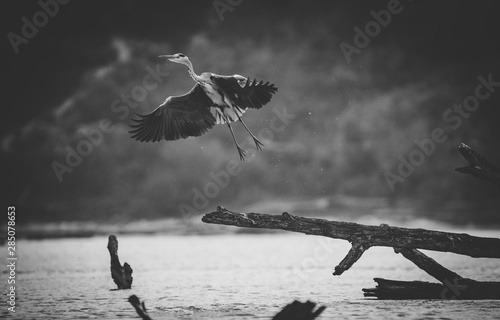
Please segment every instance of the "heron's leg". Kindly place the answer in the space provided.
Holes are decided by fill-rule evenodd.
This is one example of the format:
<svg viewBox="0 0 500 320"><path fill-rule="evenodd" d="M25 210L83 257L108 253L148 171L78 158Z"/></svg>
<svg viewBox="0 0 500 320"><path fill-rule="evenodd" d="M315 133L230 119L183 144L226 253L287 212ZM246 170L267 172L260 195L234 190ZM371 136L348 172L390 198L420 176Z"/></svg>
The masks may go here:
<svg viewBox="0 0 500 320"><path fill-rule="evenodd" d="M243 125L247 131L251 136L253 139L256 146L257 150L263 150L260 148L264 146L264 144L257 139L254 134L253 134L242 120L240 116L238 114L238 118L239 120Z"/></svg>
<svg viewBox="0 0 500 320"><path fill-rule="evenodd" d="M223 115L224 119L225 119L226 123L227 124L232 135L233 139L238 151L240 158L241 161L244 161L245 159L245 152L239 145L236 139L233 131L229 121L225 115Z"/></svg>

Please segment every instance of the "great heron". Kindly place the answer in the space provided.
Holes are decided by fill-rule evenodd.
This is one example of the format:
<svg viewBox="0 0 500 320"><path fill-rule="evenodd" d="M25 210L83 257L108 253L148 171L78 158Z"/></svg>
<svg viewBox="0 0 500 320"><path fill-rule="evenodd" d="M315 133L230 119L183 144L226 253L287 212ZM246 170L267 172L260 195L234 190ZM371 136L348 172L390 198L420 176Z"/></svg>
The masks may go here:
<svg viewBox="0 0 500 320"><path fill-rule="evenodd" d="M268 82L251 80L240 75L224 76L208 72L198 75L194 72L192 64L186 55L179 53L172 55L160 55L159 58L166 58L170 61L186 65L189 73L196 84L187 94L179 96L170 96L158 107L151 114L139 115L140 119L133 119L134 123L130 132L133 138L142 142L155 142L163 140L175 140L192 136L200 136L216 124L227 124L237 148L240 158L243 162L246 152L241 148L236 139L230 123L239 120L253 139L257 149L260 150L263 145L240 118L247 108L259 109L269 101L278 88Z"/></svg>

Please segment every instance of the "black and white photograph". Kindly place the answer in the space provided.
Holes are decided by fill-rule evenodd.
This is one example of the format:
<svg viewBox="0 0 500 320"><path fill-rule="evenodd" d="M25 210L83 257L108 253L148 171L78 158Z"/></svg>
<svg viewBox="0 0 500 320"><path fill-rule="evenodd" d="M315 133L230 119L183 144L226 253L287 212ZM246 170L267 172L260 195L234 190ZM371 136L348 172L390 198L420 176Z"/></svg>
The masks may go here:
<svg viewBox="0 0 500 320"><path fill-rule="evenodd" d="M0 319L11 320L97 319L102 320L176 320L479 319L500 319L500 1L353 0L253 0L12 0L3 2L0 22L3 34L1 80L4 96L0 129L1 189L0 240Z"/></svg>

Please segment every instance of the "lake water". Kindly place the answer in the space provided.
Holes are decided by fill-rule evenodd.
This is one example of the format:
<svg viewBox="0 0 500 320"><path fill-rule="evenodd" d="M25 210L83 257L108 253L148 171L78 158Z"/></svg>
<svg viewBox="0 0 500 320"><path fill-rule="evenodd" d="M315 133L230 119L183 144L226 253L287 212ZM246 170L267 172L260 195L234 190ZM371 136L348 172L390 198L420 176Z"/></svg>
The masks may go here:
<svg viewBox="0 0 500 320"><path fill-rule="evenodd" d="M319 319L500 319L500 301L486 300L482 301L434 300L386 301L364 298L361 289L375 286L374 277L402 280L416 280L435 281L390 248L370 248L352 268L340 276L332 276L333 268L346 254L350 245L344 241L291 233L275 234L246 234L187 236L155 235L118 235L120 260L132 265L134 278L132 290L117 290L110 276L106 236L88 238L45 240L19 240L17 244L18 264L16 284L17 292L16 314L7 312L7 303L3 303L0 316L6 319L139 319L127 300L128 296L135 294L145 301L150 314L155 319L269 319L286 304L296 299L305 301L309 299L328 307ZM500 280L500 262L496 259L477 259L446 253L426 252L439 262L463 276L486 281ZM3 264L0 288L6 293L7 263ZM475 236L498 236L499 232L474 231Z"/></svg>

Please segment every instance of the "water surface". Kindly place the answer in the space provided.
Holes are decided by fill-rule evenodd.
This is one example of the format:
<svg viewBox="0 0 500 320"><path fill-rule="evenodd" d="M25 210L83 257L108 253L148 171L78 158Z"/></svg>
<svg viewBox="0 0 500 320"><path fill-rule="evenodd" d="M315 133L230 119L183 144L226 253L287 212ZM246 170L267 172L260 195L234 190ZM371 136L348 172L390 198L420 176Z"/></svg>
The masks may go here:
<svg viewBox="0 0 500 320"><path fill-rule="evenodd" d="M15 314L7 313L6 303L0 312L1 318L18 319L137 319L135 312L127 301L128 295L135 294L145 301L151 315L155 319L269 319L281 308L295 299L310 300L328 306L321 319L500 319L500 301L417 300L411 301L386 301L364 298L361 289L374 286L374 277L402 280L434 280L390 248L370 248L352 268L340 276L331 276L335 266L349 250L349 244L344 241L297 234L284 233L280 234L244 234L197 236L143 235L118 235L120 259L129 263L134 271L133 289L129 290L117 290L110 276L107 237L45 240L20 240L18 244L17 305ZM498 259L478 259L446 253L426 252L445 266L466 277L491 281L500 279L500 264ZM3 267L0 287L5 293L7 269ZM495 236L494 232L475 232L474 235Z"/></svg>

